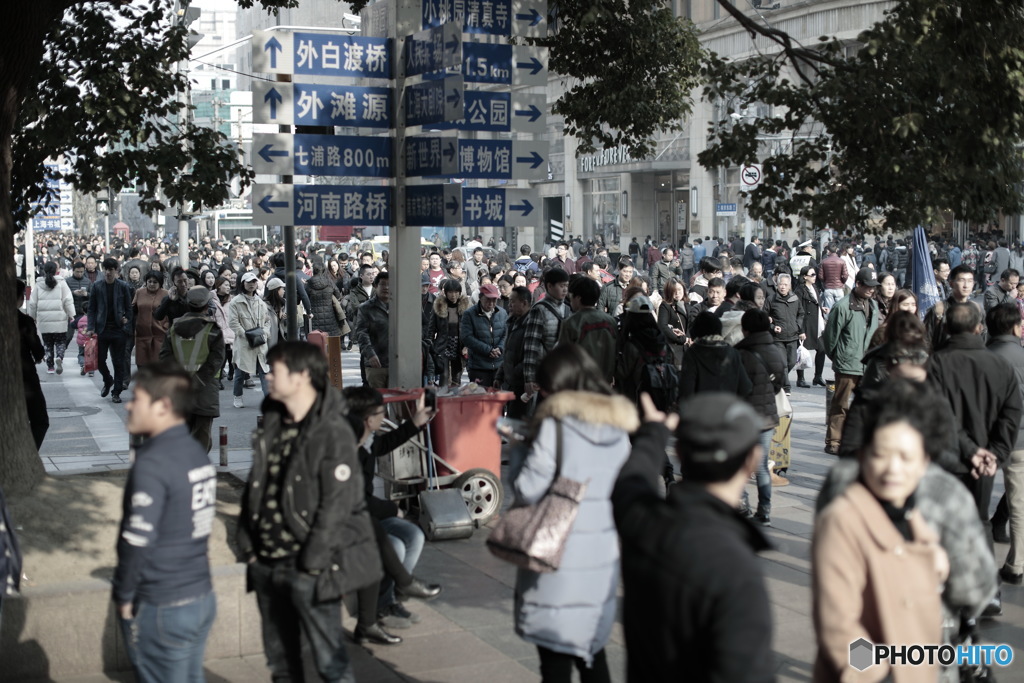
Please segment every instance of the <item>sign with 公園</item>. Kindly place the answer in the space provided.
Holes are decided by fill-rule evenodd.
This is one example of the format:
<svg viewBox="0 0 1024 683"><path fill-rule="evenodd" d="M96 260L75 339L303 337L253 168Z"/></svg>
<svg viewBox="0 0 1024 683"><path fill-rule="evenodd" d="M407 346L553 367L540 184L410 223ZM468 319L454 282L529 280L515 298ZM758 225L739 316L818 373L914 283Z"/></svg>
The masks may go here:
<svg viewBox="0 0 1024 683"><path fill-rule="evenodd" d="M338 33L303 32L258 30L253 32L252 47L253 68L255 72L267 73L352 78L373 78L388 79L392 78L391 40L384 38L375 38Z"/></svg>
<svg viewBox="0 0 1024 683"><path fill-rule="evenodd" d="M392 137L318 135L310 134L253 134L253 164L254 172L259 174L383 177L392 177Z"/></svg>
<svg viewBox="0 0 1024 683"><path fill-rule="evenodd" d="M390 187L382 186L262 184L255 184L252 193L254 225L337 226L386 226L392 223L392 192Z"/></svg>
<svg viewBox="0 0 1024 683"><path fill-rule="evenodd" d="M547 0L421 0L422 29L448 22L453 22L461 26L465 33L504 36L545 37L548 31Z"/></svg>
<svg viewBox="0 0 1024 683"><path fill-rule="evenodd" d="M462 53L462 33L460 27L450 22L411 35L405 41L403 49L403 63L405 76L411 76L425 74L459 66Z"/></svg>
<svg viewBox="0 0 1024 683"><path fill-rule="evenodd" d="M546 106L546 95L513 94L509 92L493 92L465 91L464 110L461 120L436 126L442 129L454 129L468 131L533 133L544 133L546 122L544 117Z"/></svg>
<svg viewBox="0 0 1024 683"><path fill-rule="evenodd" d="M548 143L543 141L497 140L458 140L451 138L427 137L411 137L406 139L406 174L410 176L443 176L482 179L515 179L544 180L547 174Z"/></svg>
<svg viewBox="0 0 1024 683"><path fill-rule="evenodd" d="M391 88L381 87L295 83L280 83L253 81L253 123L288 125L361 127L373 128L391 128L393 120Z"/></svg>
<svg viewBox="0 0 1024 683"><path fill-rule="evenodd" d="M547 81L548 48L469 42L463 44L462 73L467 83L522 86L545 85Z"/></svg>
<svg viewBox="0 0 1024 683"><path fill-rule="evenodd" d="M437 80L429 80L422 83L406 87L403 95L405 103L405 126L412 126L438 124L457 120L462 116L463 110L462 106L464 91L463 79L461 75L456 75Z"/></svg>

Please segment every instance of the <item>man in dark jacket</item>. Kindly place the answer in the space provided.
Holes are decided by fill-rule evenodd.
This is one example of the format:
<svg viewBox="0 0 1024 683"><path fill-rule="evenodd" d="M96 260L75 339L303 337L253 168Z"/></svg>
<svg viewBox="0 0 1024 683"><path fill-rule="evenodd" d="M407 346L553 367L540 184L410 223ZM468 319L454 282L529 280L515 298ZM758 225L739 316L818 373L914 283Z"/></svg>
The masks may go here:
<svg viewBox="0 0 1024 683"><path fill-rule="evenodd" d="M95 332L98 337L98 366L104 381L100 396L105 398L113 389L112 403L121 403L120 395L125 383L124 373L125 365L123 361L129 331L132 327L132 293L126 282L117 278L119 267L117 260L107 257L103 262L104 277L96 281L91 290L89 300L87 333ZM114 372L112 377L106 361L108 353L112 353Z"/></svg>
<svg viewBox="0 0 1024 683"><path fill-rule="evenodd" d="M166 320L169 324L188 312L188 308L185 297L189 288L187 272L180 267L176 267L171 272L171 280L172 286L169 292L153 312L154 319L161 321Z"/></svg>
<svg viewBox="0 0 1024 683"><path fill-rule="evenodd" d="M634 436L632 455L622 469L612 494L613 511L622 546L623 622L628 658L627 680L631 683L677 680L768 682L774 680L771 613L757 553L770 547L762 532L737 511L744 486L762 459L760 440L762 418L745 402L728 394L706 393L680 406L681 419L656 412L651 401L644 401L645 422ZM684 479L663 498L656 484L670 433L675 427Z"/></svg>
<svg viewBox="0 0 1024 683"><path fill-rule="evenodd" d="M469 308L460 320L460 342L468 351L467 369L470 381L485 387L493 386L498 368L502 365L507 324L507 313L496 305L500 294L496 286L492 284L481 285L479 302Z"/></svg>
<svg viewBox="0 0 1024 683"><path fill-rule="evenodd" d="M89 291L93 283L85 275L85 264L79 261L74 263L71 276L66 278L65 281L71 291L75 307L75 315L73 320L69 322L66 343L69 346L77 331L77 326L82 316L87 313ZM85 375L84 362L84 347L79 346L78 359L81 375Z"/></svg>
<svg viewBox="0 0 1024 683"><path fill-rule="evenodd" d="M617 277L603 286L598 305L598 310L613 316L617 314L616 310L622 298L623 294L634 274L635 270L634 263L628 258L624 257L619 259Z"/></svg>
<svg viewBox="0 0 1024 683"><path fill-rule="evenodd" d="M666 247L661 253L661 260L654 264L650 269L650 273L652 281L652 291L657 292L661 292L668 281L673 278L681 278L682 275L680 265L676 260L674 250L670 247Z"/></svg>
<svg viewBox="0 0 1024 683"><path fill-rule="evenodd" d="M497 374L496 381L502 388L515 393L516 399L507 403L507 416L512 419L521 419L528 413L528 404L522 400L526 390L523 371L523 363L525 339L525 324L532 302L532 295L526 287L520 286L513 289L509 298L509 313L502 365Z"/></svg>
<svg viewBox="0 0 1024 683"><path fill-rule="evenodd" d="M754 262L757 262L761 260L762 253L760 245L761 239L757 236L753 236L751 242L747 244L743 252L742 262L743 268L748 270Z"/></svg>
<svg viewBox="0 0 1024 683"><path fill-rule="evenodd" d="M992 544L992 529L988 513L995 472L998 466L1007 464L1016 441L1022 413L1022 401L1014 368L997 354L986 352L983 342L981 312L973 303L949 304L945 319L950 338L945 348L939 350L931 358L928 380L950 403L957 423L959 452L959 462L952 470L974 496L990 548ZM986 611L987 616L997 616L1001 611L998 598Z"/></svg>
<svg viewBox="0 0 1024 683"><path fill-rule="evenodd" d="M174 322L165 337L159 356L161 361L173 359L188 371L193 380L192 404L186 419L192 437L204 447L208 454L212 447L212 427L214 418L219 417L219 376L226 354L223 334L215 320L207 315L207 308L213 295L205 286L198 285L189 289L185 298L190 311Z"/></svg>
<svg viewBox="0 0 1024 683"><path fill-rule="evenodd" d="M531 308L525 322L524 341L524 379L527 391L533 394L538 393L540 388L536 381L536 372L542 360L557 344L561 322L570 313L565 302L568 291L569 274L559 268L552 268L544 274L543 281L546 297Z"/></svg>
<svg viewBox="0 0 1024 683"><path fill-rule="evenodd" d="M148 438L137 450L123 495L123 514L117 546L118 562L113 581L113 597L126 641L133 644L131 659L140 682L186 680L201 669L205 644L216 614L216 600L212 586L208 555L208 542L216 511L216 471L199 445L189 435L184 421L192 387L190 375L174 362L141 368L137 376L132 399L127 403L129 433ZM174 624L173 637L168 637L168 627Z"/></svg>
<svg viewBox="0 0 1024 683"><path fill-rule="evenodd" d="M699 314L688 327L688 333L695 342L684 354L680 374L680 397L685 399L699 393L712 391L732 393L742 398L748 397L753 387L738 352L726 342L722 335L722 321L710 312L706 311Z"/></svg>
<svg viewBox="0 0 1024 683"><path fill-rule="evenodd" d="M770 323L768 313L753 309L744 312L740 322L743 338L734 347L740 354L744 368L750 378L753 387L750 395L747 399L763 419L760 441L764 455L756 473L758 496L757 510L753 516L756 521L765 526L770 526L770 517L772 493L772 478L768 463L772 435L780 420L775 399L776 393L782 388L786 365L783 357L769 331ZM743 492L743 509L749 513L746 490Z"/></svg>
<svg viewBox="0 0 1024 683"><path fill-rule="evenodd" d="M377 274L373 284L375 292L371 298L359 307L353 334L360 351L361 365L365 371L366 382L373 388L384 388L388 385L389 351L389 314L390 292L388 271Z"/></svg>
<svg viewBox="0 0 1024 683"><path fill-rule="evenodd" d="M985 290L984 297L984 305L986 313L990 311L996 306L1003 303L1015 303L1016 297L1017 287L1020 281L1020 273L1014 269L1007 268L1001 272L999 281L991 285Z"/></svg>
<svg viewBox="0 0 1024 683"><path fill-rule="evenodd" d="M776 276L775 294L768 299L768 311L772 321L771 331L778 347L785 361L786 370L782 377L784 389L787 394L792 393L789 378L789 371L795 365L798 343L807 337L803 332L804 310L799 297L792 290L792 275L782 273ZM808 388L811 386L804 382L801 388Z"/></svg>
<svg viewBox="0 0 1024 683"><path fill-rule="evenodd" d="M269 394L263 404L264 426L254 437L253 464L242 500L237 531L238 560L248 564L248 586L255 592L263 624L264 650L273 680L304 681L302 642L307 643L322 681L353 681L354 677L344 645L340 604L342 595L379 582L383 571L365 498L363 477L356 451L356 440L345 414L345 402L340 392L327 385L328 364L321 350L305 341L284 341L267 353Z"/></svg>

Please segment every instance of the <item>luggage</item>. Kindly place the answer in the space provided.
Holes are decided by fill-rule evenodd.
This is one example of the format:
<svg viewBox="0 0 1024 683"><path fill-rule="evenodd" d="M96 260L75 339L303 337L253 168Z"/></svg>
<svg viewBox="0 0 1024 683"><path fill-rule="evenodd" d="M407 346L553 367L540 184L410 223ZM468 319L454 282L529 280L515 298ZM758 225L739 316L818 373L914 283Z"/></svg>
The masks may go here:
<svg viewBox="0 0 1024 683"><path fill-rule="evenodd" d="M471 537L474 531L474 524L465 501L459 491L454 489L429 489L421 492L418 497L420 510L419 523L428 541L463 539Z"/></svg>

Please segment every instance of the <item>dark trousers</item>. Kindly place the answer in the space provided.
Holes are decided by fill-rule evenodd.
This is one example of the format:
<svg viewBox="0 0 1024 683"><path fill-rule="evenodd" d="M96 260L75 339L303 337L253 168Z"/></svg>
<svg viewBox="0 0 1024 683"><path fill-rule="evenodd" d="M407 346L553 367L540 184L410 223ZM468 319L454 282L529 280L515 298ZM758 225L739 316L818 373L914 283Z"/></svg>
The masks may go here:
<svg viewBox="0 0 1024 683"><path fill-rule="evenodd" d="M214 416L202 416L189 413L186 418L186 423L189 429L191 436L205 448L208 454L212 447L212 429Z"/></svg>
<svg viewBox="0 0 1024 683"><path fill-rule="evenodd" d="M488 370L469 368L468 373L470 382L475 382L479 385L485 387L492 387L498 370Z"/></svg>
<svg viewBox="0 0 1024 683"><path fill-rule="evenodd" d="M132 376L131 365L132 354L135 346L135 335L134 332L126 338L124 357L124 367L123 376L126 382L129 381Z"/></svg>
<svg viewBox="0 0 1024 683"><path fill-rule="evenodd" d="M799 340L785 341L776 340L775 344L783 358L786 365L783 387L786 392L791 392L791 385L789 377L790 371L796 362L796 356L797 348L799 344Z"/></svg>
<svg viewBox="0 0 1024 683"><path fill-rule="evenodd" d="M976 479L969 473L957 475L974 498L987 542L991 551L995 549L992 531L992 526L989 514L989 510L994 481L994 476L983 476Z"/></svg>
<svg viewBox="0 0 1024 683"><path fill-rule="evenodd" d="M102 376L105 385L113 384L112 394L116 396L122 392L124 378L124 357L127 335L119 329L105 331L98 336L98 368ZM112 354L112 363L114 367L113 378L107 366L108 353Z"/></svg>
<svg viewBox="0 0 1024 683"><path fill-rule="evenodd" d="M45 397L40 388L26 392L26 402L28 417L30 428L35 444L38 452L48 430L49 424L48 412Z"/></svg>
<svg viewBox="0 0 1024 683"><path fill-rule="evenodd" d="M542 683L569 683L572 678L572 672L574 668L579 672L581 683L610 683L611 679L604 651L603 649L594 655L592 665L589 669L582 658L563 653L557 652L538 646Z"/></svg>
<svg viewBox="0 0 1024 683"><path fill-rule="evenodd" d="M332 682L345 681L354 683L355 679L344 644L340 600L318 603L314 599L316 577L298 570L293 561L284 561L271 564L257 561L248 565L250 584L255 593L261 616L265 655L274 683L301 683L305 680L302 662L302 639L304 635L321 679Z"/></svg>

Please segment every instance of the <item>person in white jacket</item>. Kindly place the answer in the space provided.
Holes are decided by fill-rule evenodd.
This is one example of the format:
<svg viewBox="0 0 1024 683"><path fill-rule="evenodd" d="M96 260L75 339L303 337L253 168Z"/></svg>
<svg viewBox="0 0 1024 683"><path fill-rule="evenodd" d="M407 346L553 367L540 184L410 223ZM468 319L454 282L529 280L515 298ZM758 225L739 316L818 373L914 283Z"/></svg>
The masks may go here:
<svg viewBox="0 0 1024 683"><path fill-rule="evenodd" d="M32 290L28 306L28 313L35 320L42 337L48 374L61 374L63 370L63 361L66 348L68 323L75 318L75 308L72 293L64 278L57 276L57 264L51 261L46 263L43 268L44 275L38 278Z"/></svg>

